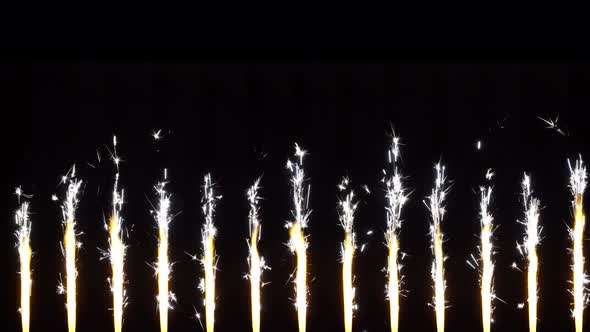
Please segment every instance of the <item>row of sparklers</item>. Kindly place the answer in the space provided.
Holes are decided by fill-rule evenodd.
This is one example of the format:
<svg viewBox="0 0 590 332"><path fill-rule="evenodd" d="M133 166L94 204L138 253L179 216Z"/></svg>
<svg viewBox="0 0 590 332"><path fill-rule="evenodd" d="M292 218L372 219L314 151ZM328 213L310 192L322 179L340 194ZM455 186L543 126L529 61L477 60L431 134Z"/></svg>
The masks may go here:
<svg viewBox="0 0 590 332"><path fill-rule="evenodd" d="M399 138L394 136L388 151L388 167L383 170L386 199L386 223L385 240L388 250L386 295L389 305L391 331L398 331L400 296L403 292L402 260L404 255L399 246L399 237L402 226L402 209L408 197L398 163L400 157ZM290 234L289 248L296 255L295 279L295 303L299 332L305 332L308 294L307 283L307 248L309 244L305 233L310 215L308 207L309 190L303 166L305 151L295 144L295 158L286 163L291 175L293 209L293 220L286 224ZM122 216L123 190L119 190L119 159L116 152L117 141L115 136L111 158L117 167L112 198L112 213L106 228L109 234L109 249L103 254L111 263L112 275L109 280L113 297L114 332L121 332L126 301L124 268L126 248ZM586 289L587 279L584 269L583 242L584 223L583 198L586 182L586 171L580 158L571 167L570 187L573 195L574 225L570 232L572 243L572 279L573 313L576 332L582 332L584 308L588 298ZM431 305L435 312L437 331L444 332L446 308L444 266L444 237L441 226L445 211L444 202L447 191L444 165L437 164L435 182L431 195L424 201L431 213L431 228L433 259L431 272L434 293ZM77 239L76 216L77 196L82 182L75 177L75 167L61 180L68 185L62 207L64 231L62 249L65 259L66 283L58 285L58 292L66 294L68 332L74 332L76 328L76 251L81 246ZM492 193L491 184L480 187L480 207L481 243L478 247L478 255L472 255L468 263L480 271L481 300L483 331L490 332L494 299L493 277L494 273L493 218L489 210ZM524 225L523 243L516 246L527 264L527 279L529 331L537 331L537 281L538 261L536 248L540 241L539 202L532 194L530 178L526 173L522 183L524 216L520 222ZM205 222L202 231L202 253L199 259L205 273L199 287L204 294L205 328L207 332L214 332L216 254L214 217L217 200L222 197L215 193L210 174L204 177L202 206ZM338 187L344 194L338 205L344 237L341 247L344 314L345 332L352 332L355 291L353 283L353 264L356 247L354 228L355 212L358 204L347 178ZM174 299L168 285L171 275L171 266L168 255L168 234L171 217L169 212L171 200L165 189L167 175L164 171L164 180L155 186L160 201L153 212L159 232L157 261L154 265L157 277L160 331L167 332L168 312ZM261 222L259 216L259 178L247 192L250 209L248 217L250 230L248 259L250 270L247 276L251 283L251 331L260 332L262 272L268 268L257 247L261 236ZM22 331L29 332L31 285L31 262L29 202L23 201L15 216L18 229L16 233L20 265ZM28 197L18 188L16 192L20 200ZM493 173L488 170L485 181L491 181ZM197 311L196 316L201 323L201 315Z"/></svg>

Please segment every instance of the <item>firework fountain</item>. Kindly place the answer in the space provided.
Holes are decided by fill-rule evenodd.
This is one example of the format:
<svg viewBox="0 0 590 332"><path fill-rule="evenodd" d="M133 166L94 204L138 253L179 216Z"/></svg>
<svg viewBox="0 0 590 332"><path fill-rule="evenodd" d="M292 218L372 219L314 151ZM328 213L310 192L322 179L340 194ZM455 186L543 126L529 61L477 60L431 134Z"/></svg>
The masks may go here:
<svg viewBox="0 0 590 332"><path fill-rule="evenodd" d="M388 248L387 272L388 280L386 287L386 292L390 305L390 324L392 332L397 332L399 323L399 299L401 291L401 286L403 279L400 272L402 267L400 261L403 256L399 249L399 235L402 225L401 214L402 208L408 198L405 189L402 184L402 178L397 164L400 157L399 141L398 137L393 136L391 145L388 151L388 160L389 168L383 170L384 176L383 181L386 186L386 214L387 228L385 234L386 243Z"/></svg>
<svg viewBox="0 0 590 332"><path fill-rule="evenodd" d="M30 305L32 280L31 273L31 263L32 251L30 243L31 225L31 221L29 217L29 203L25 201L21 203L21 197L24 196L19 186L16 190L20 206L15 215L15 220L17 227L16 235L17 241L17 247L19 256L20 270L20 286L21 290L20 297L20 307L22 330L24 332L28 332L30 328Z"/></svg>
<svg viewBox="0 0 590 332"><path fill-rule="evenodd" d="M251 306L252 332L260 332L261 291L262 283L261 279L262 271L269 268L266 264L264 259L260 254L258 248L258 243L261 237L261 226L259 212L259 202L260 198L258 194L260 179L259 177L247 192L247 196L250 207L248 216L249 224L249 240L248 244L249 252L248 262L251 270L247 276L250 280L251 292Z"/></svg>
<svg viewBox="0 0 590 332"><path fill-rule="evenodd" d="M113 298L113 316L114 332L122 332L123 313L123 309L126 303L126 294L124 286L125 282L124 266L126 250L126 246L123 237L123 221L121 215L121 211L124 197L123 190L119 191L118 187L119 173L119 164L120 160L116 153L117 141L116 136L113 139L113 151L111 157L117 169L113 186L112 201L112 212L109 220L109 224L105 226L109 233L109 249L106 256L108 257L111 264L112 276L110 280L110 285Z"/></svg>
<svg viewBox="0 0 590 332"><path fill-rule="evenodd" d="M75 178L75 166L73 166L70 172L62 178L62 182L67 184L67 188L66 197L62 205L62 211L63 219L62 223L64 227L64 239L61 248L65 257L66 273L66 283L65 288L61 282L58 288L58 292L66 295L66 302L68 329L69 332L75 332L76 328L76 312L77 308L76 301L76 280L77 276L76 263L76 259L77 249L81 247L81 243L77 241L76 219L75 217L78 201L77 197L82 181Z"/></svg>
<svg viewBox="0 0 590 332"><path fill-rule="evenodd" d="M214 239L217 231L214 225L213 220L217 200L222 196L216 196L214 190L211 178L211 174L207 174L204 178L203 189L202 208L205 218L205 223L202 229L202 248L203 252L200 260L204 270L204 277L200 283L200 289L205 295L205 310L206 332L214 332L215 293L215 279L217 259L215 251Z"/></svg>
<svg viewBox="0 0 590 332"><path fill-rule="evenodd" d="M166 170L164 170L164 180L156 185L155 188L159 198L159 202L157 208L153 212L158 228L158 238L157 261L155 265L155 271L157 276L158 288L158 293L157 297L159 313L160 329L161 332L168 332L168 311L171 307L170 301L174 299L174 295L169 290L169 283L171 270L171 266L168 255L168 236L169 226L171 219L169 211L171 202L170 195L165 191L166 179Z"/></svg>
<svg viewBox="0 0 590 332"><path fill-rule="evenodd" d="M288 244L291 251L296 254L297 259L295 283L295 290L296 294L295 305L297 311L299 332L306 332L307 296L307 251L308 243L304 231L307 226L308 221L311 211L308 210L309 186L307 188L307 193L304 187L305 177L305 173L303 167L303 159L306 153L295 143L295 157L294 161L288 160L287 167L291 173L292 195L294 207L292 213L295 220L287 222L286 227L289 229L290 239Z"/></svg>
<svg viewBox="0 0 590 332"><path fill-rule="evenodd" d="M524 236L522 244L517 244L517 248L520 254L526 259L527 265L527 288L529 327L529 332L536 332L537 326L537 306L538 300L537 291L538 285L537 281L538 265L538 260L536 247L540 242L541 227L539 225L539 203L538 199L532 196L531 182L529 175L525 173L523 178L522 187L523 193L522 193L525 216L523 220L519 221L525 228Z"/></svg>
<svg viewBox="0 0 590 332"><path fill-rule="evenodd" d="M345 193L344 199L339 201L339 213L340 223L344 231L344 240L341 245L342 264L343 264L342 270L343 286L344 320L345 332L351 332L353 324L353 315L355 291L353 284L353 262L356 246L355 242L354 223L354 215L358 204L354 199L354 192L348 188L350 183L349 178L344 178L338 188Z"/></svg>
<svg viewBox="0 0 590 332"><path fill-rule="evenodd" d="M573 288L571 292L574 298L573 309L573 315L575 322L575 328L576 332L583 332L583 313L588 297L586 286L588 280L585 272L583 246L584 237L585 217L583 209L583 196L586 185L586 178L587 174L581 158L575 162L573 169L568 159L571 176L570 177L570 187L573 196L574 226L570 231L570 235L572 242L572 251L573 261L572 265L573 279Z"/></svg>
<svg viewBox="0 0 590 332"><path fill-rule="evenodd" d="M428 199L428 203L425 202L431 213L432 223L430 227L430 233L432 237L432 242L431 244L434 256L431 272L434 285L434 293L432 305L435 311L436 317L437 332L443 332L445 324L445 310L446 306L445 295L446 282L444 276L444 264L445 258L443 248L444 237L442 232L441 225L444 216L445 210L443 203L446 195L445 180L445 167L438 164L435 166L436 174L435 185Z"/></svg>

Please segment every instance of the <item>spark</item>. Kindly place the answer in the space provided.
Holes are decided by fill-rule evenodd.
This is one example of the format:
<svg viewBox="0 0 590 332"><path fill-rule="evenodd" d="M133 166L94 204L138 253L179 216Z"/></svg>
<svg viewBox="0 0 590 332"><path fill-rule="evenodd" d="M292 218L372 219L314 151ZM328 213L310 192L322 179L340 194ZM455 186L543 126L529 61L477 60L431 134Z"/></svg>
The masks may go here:
<svg viewBox="0 0 590 332"><path fill-rule="evenodd" d="M152 134L152 136L156 141L161 139L162 138L161 133L161 128L160 130L154 131Z"/></svg>
<svg viewBox="0 0 590 332"><path fill-rule="evenodd" d="M493 282L494 263L492 258L493 252L492 235L493 237L493 218L489 210L491 200L492 190L492 186L482 186L480 189L480 219L481 231L480 261L481 263L480 278L482 309L482 323L484 332L490 332L492 319L493 307L493 300L497 298L494 293ZM493 173L489 169L486 174L486 180L491 180Z"/></svg>
<svg viewBox="0 0 590 332"><path fill-rule="evenodd" d="M170 302L173 295L169 290L169 282L171 270L171 266L169 262L168 251L168 236L169 226L171 219L169 212L171 201L170 196L165 189L166 182L164 181L159 183L154 187L159 197L159 201L157 211L153 212L158 226L159 237L158 240L158 258L155 267L158 283L158 296L160 328L160 332L167 332L168 328L168 311L171 307Z"/></svg>
<svg viewBox="0 0 590 332"><path fill-rule="evenodd" d="M201 290L205 295L205 310L206 332L214 332L215 293L216 256L215 251L214 241L217 231L214 225L213 220L217 200L222 197L215 195L211 178L211 174L206 174L204 178L203 189L202 210L205 217L205 223L202 229L202 245L203 254L201 261L204 271L204 278L201 282Z"/></svg>
<svg viewBox="0 0 590 332"><path fill-rule="evenodd" d="M29 218L29 203L27 202L20 203L21 197L31 197L23 194L19 186L16 190L20 206L15 215L15 221L17 226L17 230L15 234L17 239L17 246L19 255L20 271L20 286L21 290L20 307L22 330L24 332L28 332L30 328L30 305L32 280L31 273L31 260L32 252L30 244L31 225L31 221Z"/></svg>
<svg viewBox="0 0 590 332"><path fill-rule="evenodd" d="M65 294L66 290L65 292L65 287L61 281L60 282L59 284L58 282L57 290L57 294L61 295Z"/></svg>
<svg viewBox="0 0 590 332"><path fill-rule="evenodd" d="M482 144L481 140L478 140L476 143L476 148L477 150L481 150Z"/></svg>
<svg viewBox="0 0 590 332"><path fill-rule="evenodd" d="M262 271L270 268L266 266L264 258L259 254L258 247L258 243L261 237L261 227L259 213L259 202L260 198L258 194L260 178L258 178L247 192L247 196L250 207L250 210L248 215L250 239L249 240L249 257L248 259L250 270L248 277L251 285L251 303L252 325L252 332L260 332L261 291L262 282L261 281Z"/></svg>
<svg viewBox="0 0 590 332"><path fill-rule="evenodd" d="M513 262L511 266L512 268L521 272L523 271L518 267L519 266L515 263L517 262Z"/></svg>
<svg viewBox="0 0 590 332"><path fill-rule="evenodd" d="M554 130L555 131L559 134L563 136L567 136L567 133L562 130L558 125L559 115L554 120L550 118L545 119L541 117L536 117L547 125L546 129Z"/></svg>
<svg viewBox="0 0 590 332"><path fill-rule="evenodd" d="M537 325L537 305L538 301L537 292L538 285L537 281L538 263L536 248L540 241L540 228L538 224L539 220L539 201L532 196L531 183L529 175L525 173L523 178L522 187L523 204L525 213L524 221L518 221L525 226L525 232L522 245L517 245L521 254L525 253L528 266L527 271L527 286L528 300L529 322L529 332L535 332ZM515 262L512 266L516 266Z"/></svg>
<svg viewBox="0 0 590 332"><path fill-rule="evenodd" d="M303 167L303 159L306 153L295 143L295 157L294 161L288 160L287 167L291 174L292 196L294 207L292 214L295 220L286 224L290 234L290 239L288 245L291 251L296 254L297 260L295 283L296 298L295 305L298 315L298 324L299 332L306 332L307 296L307 256L306 252L308 245L304 230L305 230L311 211L308 211L309 185L306 192L304 187L305 177L305 173Z"/></svg>
<svg viewBox="0 0 590 332"><path fill-rule="evenodd" d="M346 192L344 199L339 201L339 215L340 223L345 232L343 244L341 244L342 260L343 265L342 270L343 285L344 319L345 332L351 332L353 324L353 310L355 306L354 302L355 290L353 283L353 263L355 248L355 234L353 229L354 223L354 214L358 204L354 199L354 191L347 189L350 182L347 178L344 178L341 185L343 187L341 190Z"/></svg>
<svg viewBox="0 0 590 332"><path fill-rule="evenodd" d="M77 197L82 181L75 178L75 166L73 166L70 173L62 178L62 182L67 184L68 187L65 200L62 205L63 225L65 226L64 235L63 250L65 255L66 265L66 283L65 287L68 329L69 332L75 332L76 328L76 280L77 276L76 265L76 252L80 245L76 241L76 223L75 214L78 201Z"/></svg>
<svg viewBox="0 0 590 332"><path fill-rule="evenodd" d="M586 169L580 156L573 169L569 160L568 161L569 168L571 173L570 180L570 188L574 198L572 203L574 212L574 228L570 230L570 236L572 240L573 264L572 263L573 281L573 285L572 294L574 298L573 309L573 315L575 322L576 332L582 332L583 328L583 312L588 296L586 286L588 282L584 266L583 244L585 217L583 209L583 196L586 185Z"/></svg>
<svg viewBox="0 0 590 332"><path fill-rule="evenodd" d="M119 191L118 186L119 174L118 169L119 163L119 159L116 153L116 149L117 141L115 135L113 141L114 150L112 154L112 159L117 169L114 182L112 198L112 212L108 226L109 238L109 249L107 254L111 264L112 274L112 278L110 282L111 286L111 291L113 295L113 308L114 332L121 332L122 328L123 314L123 309L126 303L126 293L124 287L125 280L124 267L126 248L123 237L123 221L121 217L121 211L124 198L124 194L123 190Z"/></svg>
<svg viewBox="0 0 590 332"><path fill-rule="evenodd" d="M445 167L439 164L435 165L436 174L435 185L429 197L427 206L430 210L432 221L430 231L432 238L432 246L434 257L431 274L434 284L433 306L436 314L436 324L438 332L443 332L445 323L445 308L446 304L445 297L446 282L444 278L444 262L446 258L444 255L443 246L444 237L441 229L441 225L445 212L445 208L443 204L447 190L445 187L446 176L445 178Z"/></svg>
<svg viewBox="0 0 590 332"><path fill-rule="evenodd" d="M391 332L398 331L399 321L399 300L402 282L399 245L399 235L402 225L401 214L402 208L406 201L408 196L402 182L402 177L399 171L397 163L400 157L399 141L399 137L393 136L391 144L387 152L388 156L387 160L391 168L383 170L384 177L381 181L385 183L386 189L386 220L387 228L385 234L386 244L388 248L387 275L386 295L389 302L390 320Z"/></svg>

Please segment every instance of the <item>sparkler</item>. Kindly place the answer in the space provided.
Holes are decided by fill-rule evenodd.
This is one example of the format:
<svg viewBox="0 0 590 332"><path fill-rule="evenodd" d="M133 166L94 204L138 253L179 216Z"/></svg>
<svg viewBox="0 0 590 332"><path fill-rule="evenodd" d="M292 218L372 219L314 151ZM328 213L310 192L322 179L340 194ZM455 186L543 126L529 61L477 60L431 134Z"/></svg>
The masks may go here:
<svg viewBox="0 0 590 332"><path fill-rule="evenodd" d="M308 210L309 187L308 185L306 194L304 189L305 175L302 162L306 152L295 143L295 161L288 160L287 165L287 169L291 172L292 194L294 209L292 213L295 220L292 222L287 222L286 226L289 230L290 238L288 245L291 251L295 253L297 258L295 285L296 296L295 305L298 315L298 324L299 332L306 332L307 291L307 259L306 250L308 245L304 231L306 227L311 211Z"/></svg>
<svg viewBox="0 0 590 332"><path fill-rule="evenodd" d="M341 246L343 268L342 272L343 284L344 320L345 332L351 332L353 324L353 316L355 289L353 285L353 275L352 271L354 254L356 246L355 243L355 235L353 230L354 220L354 216L358 203L354 201L354 192L348 189L349 182L348 178L344 178L341 184L338 186L341 191L347 192L344 199L339 201L339 216L341 225L345 231L344 240Z"/></svg>
<svg viewBox="0 0 590 332"><path fill-rule="evenodd" d="M62 206L63 224L65 226L64 239L62 250L65 256L66 264L66 284L65 288L60 284L57 289L61 293L66 292L66 301L68 328L68 332L75 332L76 328L76 280L77 276L76 263L76 251L82 244L76 241L76 223L75 214L78 201L77 196L82 181L75 178L75 166L73 166L70 172L62 178L62 182L67 183L68 187L65 200Z"/></svg>
<svg viewBox="0 0 590 332"><path fill-rule="evenodd" d="M572 267L573 277L573 286L572 293L574 300L573 316L575 320L575 326L576 332L582 332L583 328L583 312L587 299L587 293L585 286L588 282L584 267L583 242L585 218L583 210L583 195L586 184L586 170L580 157L576 162L573 169L568 159L568 164L571 172L570 181L570 188L574 197L573 203L574 215L574 228L569 231L573 244L573 263Z"/></svg>
<svg viewBox="0 0 590 332"><path fill-rule="evenodd" d="M388 261L387 268L388 282L386 286L386 292L390 305L390 323L392 332L397 332L399 323L399 300L401 284L403 279L400 274L402 266L399 261L401 260L399 249L399 234L402 225L401 212L403 206L407 199L407 196L402 184L402 177L398 169L397 162L400 154L399 147L399 138L394 136L388 152L388 162L391 166L391 170L383 170L384 176L383 181L386 186L386 196L387 200L386 213L387 228L385 234L386 243L388 248Z"/></svg>
<svg viewBox="0 0 590 332"><path fill-rule="evenodd" d="M29 218L29 203L27 202L20 203L20 199L23 195L20 188L17 188L16 192L19 201L20 207L15 214L15 220L17 227L16 235L17 241L17 247L19 255L21 287L21 304L20 308L22 328L22 332L28 332L30 328L30 309L31 287L32 282L31 275L31 267L30 267L32 252L30 245L31 222Z"/></svg>
<svg viewBox="0 0 590 332"><path fill-rule="evenodd" d="M492 236L493 230L493 218L489 211L489 207L491 199L492 190L492 186L482 186L480 189L481 200L480 201L480 213L481 235L480 260L482 265L480 278L482 309L482 323L484 332L490 332L492 319L493 305L493 301L495 297L493 289L493 279L494 263L492 259L493 251ZM489 169L486 175L486 180L491 180L493 174Z"/></svg>
<svg viewBox="0 0 590 332"><path fill-rule="evenodd" d="M537 305L538 301L537 292L537 283L538 261L536 247L540 241L540 235L541 229L538 224L539 220L539 201L532 196L530 177L525 172L522 184L523 192L523 202L525 214L524 221L519 222L525 226L525 232L523 244L517 244L517 248L522 255L525 256L528 264L527 275L528 308L529 318L529 332L536 332L537 322Z"/></svg>
<svg viewBox="0 0 590 332"><path fill-rule="evenodd" d="M159 306L160 332L167 332L168 328L168 311L170 307L170 299L173 298L173 294L169 292L169 282L171 270L168 254L168 232L171 219L169 214L170 202L170 196L165 189L166 171L164 171L164 181L157 184L155 188L159 196L159 203L158 208L154 215L157 222L159 232L158 251L158 260L155 267L158 281L158 295L157 297Z"/></svg>
<svg viewBox="0 0 590 332"><path fill-rule="evenodd" d="M443 332L445 323L445 305L446 307L445 296L446 282L444 278L444 264L445 258L443 248L443 242L444 238L441 228L441 223L444 217L445 209L443 204L446 194L445 182L446 178L444 172L446 168L438 163L435 167L436 173L435 186L432 190L431 194L428 198L429 203L427 205L431 213L432 223L430 228L430 232L432 237L432 248L434 253L434 257L431 273L434 284L434 294L432 306L434 307L436 318L437 332Z"/></svg>
<svg viewBox="0 0 590 332"><path fill-rule="evenodd" d="M259 209L258 202L260 198L258 194L260 178L248 189L247 194L248 200L250 205L250 209L248 217L249 221L249 230L250 234L249 245L249 256L248 260L250 268L250 272L248 276L251 284L251 297L252 331L255 332L260 332L261 288L263 285L261 281L261 277L263 269L270 269L266 265L263 257L259 255L258 247L258 243L261 237L261 226L258 213Z"/></svg>
<svg viewBox="0 0 590 332"><path fill-rule="evenodd" d="M216 205L216 201L222 196L215 196L210 173L204 177L202 205L202 209L205 216L205 223L202 229L202 235L203 255L200 262L203 266L205 277L201 280L200 287L201 291L205 293L205 308L206 332L214 332L215 292L215 279L217 259L215 252L214 240L217 231L214 225L213 220Z"/></svg>
<svg viewBox="0 0 590 332"><path fill-rule="evenodd" d="M121 332L122 326L123 309L126 301L124 285L125 281L124 269L124 265L126 250L126 246L123 239L123 234L121 212L123 201L123 190L118 191L119 169L119 159L116 153L117 139L113 136L113 146L114 150L112 154L112 158L117 168L117 172L115 176L112 200L112 213L108 227L110 248L109 246L108 257L110 259L112 272L111 289L113 296L113 306L114 332Z"/></svg>

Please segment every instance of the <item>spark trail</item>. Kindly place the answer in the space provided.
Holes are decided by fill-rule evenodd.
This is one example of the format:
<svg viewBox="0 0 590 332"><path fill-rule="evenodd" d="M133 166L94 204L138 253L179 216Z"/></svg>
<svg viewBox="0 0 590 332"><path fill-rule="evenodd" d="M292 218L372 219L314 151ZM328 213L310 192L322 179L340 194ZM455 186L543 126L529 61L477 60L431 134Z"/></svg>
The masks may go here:
<svg viewBox="0 0 590 332"><path fill-rule="evenodd" d="M270 268L266 266L264 258L260 254L258 248L258 243L261 237L261 227L259 213L259 207L258 203L260 199L258 194L260 178L247 190L247 196L250 207L248 218L249 222L249 231L250 235L249 242L249 257L248 259L250 270L248 277L251 285L251 306L252 332L260 332L261 291L262 283L261 278L263 270Z"/></svg>
<svg viewBox="0 0 590 332"><path fill-rule="evenodd" d="M30 326L30 305L32 280L31 273L31 262L32 252L30 244L31 225L31 221L29 217L29 202L20 202L22 194L20 187L16 189L16 192L20 206L15 215L15 221L17 226L17 230L15 234L17 239L17 247L19 255L20 271L20 287L21 291L20 304L20 309L22 329L23 332L29 332Z"/></svg>
<svg viewBox="0 0 590 332"><path fill-rule="evenodd" d="M529 326L529 332L536 332L537 326L537 308L538 298L537 293L538 285L537 281L538 265L538 260L536 248L540 241L540 235L541 229L539 225L539 201L532 194L531 183L529 175L525 173L522 184L523 194L522 192L525 216L523 221L519 222L525 226L525 232L522 244L517 244L517 248L522 255L526 256L527 266L527 287Z"/></svg>
<svg viewBox="0 0 590 332"><path fill-rule="evenodd" d="M583 210L583 196L586 185L586 169L580 156L573 169L568 159L571 176L570 177L570 188L574 198L573 202L574 218L574 228L569 230L572 241L573 262L572 266L573 278L573 286L572 293L574 300L573 316L575 321L575 326L576 332L583 332L583 313L587 298L586 285L588 281L585 271L583 249L585 218Z"/></svg>
<svg viewBox="0 0 590 332"><path fill-rule="evenodd" d="M205 293L205 308L206 332L214 332L215 294L215 279L217 259L216 257L214 241L217 231L214 225L213 220L217 200L222 197L215 195L211 178L211 174L207 174L204 178L203 189L202 208L205 218L205 223L202 229L202 247L203 252L200 260L204 270L204 279L201 280L200 287L201 291Z"/></svg>
<svg viewBox="0 0 590 332"><path fill-rule="evenodd" d="M339 201L339 213L340 223L345 232L344 236L344 240L341 245L342 261L343 266L342 270L343 286L344 320L345 332L351 332L353 324L353 315L355 291L353 284L353 262L356 246L355 242L354 223L354 214L358 205L354 198L354 192L348 188L350 181L345 177L339 187L340 190L345 192L345 198Z"/></svg>
<svg viewBox="0 0 590 332"><path fill-rule="evenodd" d="M445 309L446 305L445 296L446 282L444 278L444 264L445 258L443 248L444 237L442 232L441 225L444 216L445 210L443 203L446 195L445 183L446 179L444 174L445 168L439 164L435 165L436 174L435 185L428 199L427 206L431 213L432 225L431 223L430 231L432 238L432 249L434 254L434 258L431 273L434 285L434 293L432 306L434 307L436 318L437 332L443 332L445 324Z"/></svg>
<svg viewBox="0 0 590 332"><path fill-rule="evenodd" d="M307 188L307 194L304 187L305 177L305 173L303 167L303 161L306 151L303 150L295 143L295 161L287 161L287 168L291 173L292 196L294 207L292 213L295 220L287 222L286 226L289 230L290 238L288 245L291 251L295 253L297 260L295 283L295 290L296 294L295 305L298 316L298 324L299 332L306 332L307 296L307 256L306 252L308 245L305 233L304 233L311 211L308 210L308 203L309 185Z"/></svg>
<svg viewBox="0 0 590 332"><path fill-rule="evenodd" d="M388 254L387 271L388 281L386 287L387 298L389 301L391 332L397 332L399 324L399 299L401 291L401 286L403 278L400 274L402 266L400 262L401 258L399 247L399 235L402 225L401 214L402 208L408 197L405 189L402 184L402 178L397 163L400 157L399 142L399 138L394 136L388 152L388 159L389 169L383 170L384 176L383 181L386 186L386 216L387 228L385 234L386 244L388 248Z"/></svg>
<svg viewBox="0 0 590 332"><path fill-rule="evenodd" d="M82 181L75 179L75 166L73 166L70 172L62 178L62 182L67 184L67 188L66 197L62 205L62 210L64 230L64 239L62 247L65 256L66 270L66 284L65 289L62 284L57 288L61 292L65 292L66 296L66 303L68 327L68 332L75 332L76 328L76 312L77 308L76 301L76 280L77 276L76 263L76 259L77 249L82 245L76 239L76 220L75 215L78 201L77 197Z"/></svg>

